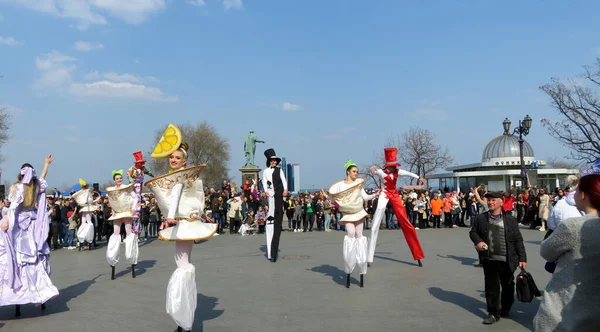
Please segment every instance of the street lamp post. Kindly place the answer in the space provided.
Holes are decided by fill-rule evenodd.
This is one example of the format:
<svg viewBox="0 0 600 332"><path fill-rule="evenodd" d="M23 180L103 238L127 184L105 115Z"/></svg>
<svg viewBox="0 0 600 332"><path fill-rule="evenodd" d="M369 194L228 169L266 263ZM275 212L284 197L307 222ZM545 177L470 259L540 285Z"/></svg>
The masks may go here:
<svg viewBox="0 0 600 332"><path fill-rule="evenodd" d="M523 136L527 136L531 127L532 123L532 118L527 114L523 120L519 120L519 125L514 129L513 133L510 133L510 129L511 121L507 118L503 121L504 133L506 135L511 135L518 134L519 136L520 163L521 175L521 188L527 188L528 186L527 176L525 167L523 147L524 143Z"/></svg>

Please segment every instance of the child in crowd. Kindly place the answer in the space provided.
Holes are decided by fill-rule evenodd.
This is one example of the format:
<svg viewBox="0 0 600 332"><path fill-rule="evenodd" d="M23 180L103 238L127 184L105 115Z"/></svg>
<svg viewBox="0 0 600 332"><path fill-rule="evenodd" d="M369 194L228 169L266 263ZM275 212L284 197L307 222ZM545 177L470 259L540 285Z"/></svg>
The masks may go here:
<svg viewBox="0 0 600 332"><path fill-rule="evenodd" d="M68 250L72 250L76 248L74 245L74 240L75 234L77 227L78 222L77 217L77 208L75 211L71 211L67 212L68 222L68 230L66 236L65 245L65 247L66 245Z"/></svg>
<svg viewBox="0 0 600 332"><path fill-rule="evenodd" d="M256 218L258 226L258 232L259 234L263 234L265 231L265 225L266 213L263 206L260 206L257 215L256 213Z"/></svg>

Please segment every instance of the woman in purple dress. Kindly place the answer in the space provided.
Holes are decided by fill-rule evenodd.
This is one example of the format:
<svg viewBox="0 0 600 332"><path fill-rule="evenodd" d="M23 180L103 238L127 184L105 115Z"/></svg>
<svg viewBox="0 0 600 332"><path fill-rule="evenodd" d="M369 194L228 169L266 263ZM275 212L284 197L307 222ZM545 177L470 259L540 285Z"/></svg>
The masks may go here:
<svg viewBox="0 0 600 332"><path fill-rule="evenodd" d="M48 216L46 206L46 190L48 186L45 180L49 165L53 162L53 156L49 155L45 159L44 169L38 178L35 171L31 165L27 163L22 166L17 178L17 182L11 186L9 196L10 205L8 214L0 224L0 306L11 305L16 305L16 315L20 316L20 305L32 303L44 307L45 302L58 295L58 291L50 280L49 247L46 241L49 230Z"/></svg>

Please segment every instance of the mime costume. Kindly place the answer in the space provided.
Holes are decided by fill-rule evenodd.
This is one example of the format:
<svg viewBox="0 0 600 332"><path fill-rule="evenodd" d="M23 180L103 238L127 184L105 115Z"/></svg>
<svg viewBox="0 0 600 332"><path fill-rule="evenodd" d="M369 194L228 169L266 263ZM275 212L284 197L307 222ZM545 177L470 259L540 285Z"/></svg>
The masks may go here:
<svg viewBox="0 0 600 332"><path fill-rule="evenodd" d="M263 171L262 179L262 183L264 190L268 195L268 212L266 221L267 257L272 262L276 262L278 255L280 237L282 228L282 224L284 212L284 202L283 200L284 192L287 192L287 182L283 170L278 166L281 161L273 149L267 149L264 153L267 159L266 164L268 168ZM277 166L271 167L270 164L271 160L277 160Z"/></svg>

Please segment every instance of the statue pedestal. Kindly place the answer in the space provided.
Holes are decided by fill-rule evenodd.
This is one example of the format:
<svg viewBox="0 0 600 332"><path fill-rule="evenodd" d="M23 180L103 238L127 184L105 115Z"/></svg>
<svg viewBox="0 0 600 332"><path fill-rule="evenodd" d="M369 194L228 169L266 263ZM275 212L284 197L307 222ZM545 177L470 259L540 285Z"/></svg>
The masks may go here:
<svg viewBox="0 0 600 332"><path fill-rule="evenodd" d="M240 185L241 188L247 179L249 179L252 183L253 181L258 185L259 178L258 175L261 170L258 166L254 167L252 167L244 166L239 169L242 175L241 180L242 178L242 181Z"/></svg>

